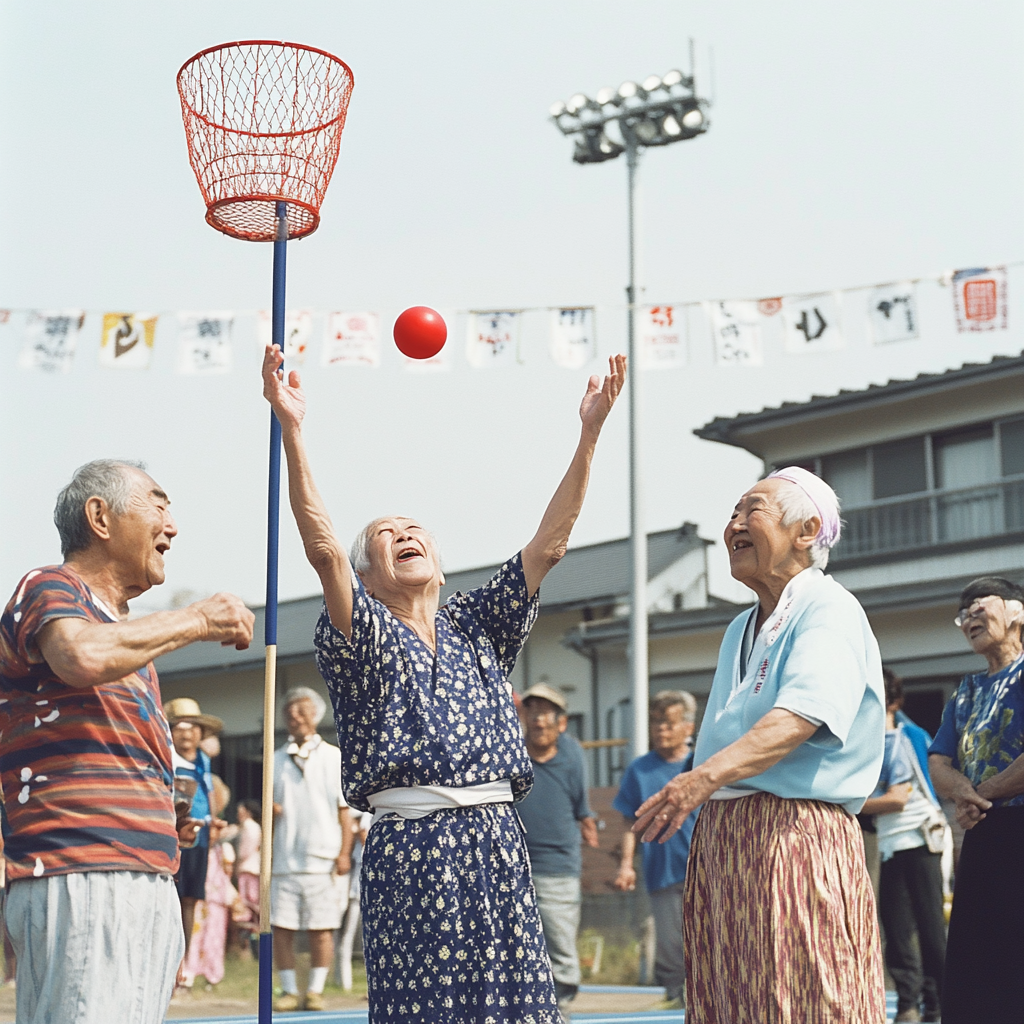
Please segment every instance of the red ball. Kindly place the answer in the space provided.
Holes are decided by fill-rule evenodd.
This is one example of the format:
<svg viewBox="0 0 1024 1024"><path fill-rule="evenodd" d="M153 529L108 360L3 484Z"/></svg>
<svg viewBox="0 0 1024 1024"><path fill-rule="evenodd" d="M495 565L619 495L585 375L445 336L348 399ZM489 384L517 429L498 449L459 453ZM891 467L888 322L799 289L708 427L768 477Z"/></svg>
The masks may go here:
<svg viewBox="0 0 1024 1024"><path fill-rule="evenodd" d="M426 306L414 306L401 313L394 325L393 334L396 345L403 354L414 359L428 359L436 355L444 346L447 336L447 326L438 312Z"/></svg>

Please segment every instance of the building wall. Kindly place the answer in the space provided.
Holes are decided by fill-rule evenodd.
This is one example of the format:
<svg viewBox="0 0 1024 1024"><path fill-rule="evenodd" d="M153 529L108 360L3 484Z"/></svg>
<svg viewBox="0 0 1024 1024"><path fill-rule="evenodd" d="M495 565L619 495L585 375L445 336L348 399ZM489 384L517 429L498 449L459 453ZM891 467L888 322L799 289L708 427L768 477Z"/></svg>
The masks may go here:
<svg viewBox="0 0 1024 1024"><path fill-rule="evenodd" d="M740 434L739 439L763 457L767 464L777 464L911 436L1016 414L1024 410L1020 376L1014 375L999 379L992 379L948 390L890 402L879 401L869 408L865 406L813 420L767 428Z"/></svg>

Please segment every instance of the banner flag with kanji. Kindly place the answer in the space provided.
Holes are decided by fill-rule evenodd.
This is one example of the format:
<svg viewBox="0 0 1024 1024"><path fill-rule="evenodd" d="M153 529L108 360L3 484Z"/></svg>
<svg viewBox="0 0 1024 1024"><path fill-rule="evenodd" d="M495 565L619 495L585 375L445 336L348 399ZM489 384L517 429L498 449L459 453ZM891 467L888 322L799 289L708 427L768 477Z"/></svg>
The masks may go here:
<svg viewBox="0 0 1024 1024"><path fill-rule="evenodd" d="M519 330L521 318L519 311L489 311L485 312L472 312L469 317L467 337L467 359L474 368L496 368L516 365L519 361Z"/></svg>
<svg viewBox="0 0 1024 1024"><path fill-rule="evenodd" d="M676 368L685 366L688 360L687 343L687 317L684 307L669 305L638 307L637 314L638 321L637 332L640 341L641 365L645 368Z"/></svg>
<svg viewBox="0 0 1024 1024"><path fill-rule="evenodd" d="M29 311L25 328L25 344L20 355L19 364L23 369L37 369L49 372L70 372L78 340L85 318L85 311L80 309L61 311Z"/></svg>
<svg viewBox="0 0 1024 1024"><path fill-rule="evenodd" d="M785 350L790 353L805 353L837 350L845 347L841 330L839 299L835 293L821 293L807 296L787 296L782 299L781 313L783 320Z"/></svg>
<svg viewBox="0 0 1024 1024"><path fill-rule="evenodd" d="M378 367L380 363L379 326L379 314L368 311L335 311L328 315L321 361L323 366L353 366Z"/></svg>
<svg viewBox="0 0 1024 1024"><path fill-rule="evenodd" d="M878 286L871 290L868 305L868 311L874 344L878 344L915 339L919 333L919 327L915 284L912 281Z"/></svg>
<svg viewBox="0 0 1024 1024"><path fill-rule="evenodd" d="M759 308L755 301L720 301L708 303L713 336L716 364L722 366L763 366L763 356Z"/></svg>
<svg viewBox="0 0 1024 1024"><path fill-rule="evenodd" d="M152 359L158 315L150 313L108 313L103 314L102 328L98 362L102 367L118 369L149 369Z"/></svg>
<svg viewBox="0 0 1024 1024"><path fill-rule="evenodd" d="M313 314L311 310L287 310L285 315L284 348L285 362L292 364L304 364L312 336L312 328ZM258 317L258 336L261 349L273 343L272 311L260 310Z"/></svg>
<svg viewBox="0 0 1024 1024"><path fill-rule="evenodd" d="M233 314L229 312L208 313L179 313L178 372L185 374L208 374L229 372L232 365L232 340Z"/></svg>
<svg viewBox="0 0 1024 1024"><path fill-rule="evenodd" d="M1007 276L1005 265L988 268L975 268L956 271L953 276L954 307L958 333L981 332L1008 329Z"/></svg>
<svg viewBox="0 0 1024 1024"><path fill-rule="evenodd" d="M552 360L559 367L570 369L579 369L592 360L596 353L595 311L593 307L568 307L551 310L551 327L550 350Z"/></svg>

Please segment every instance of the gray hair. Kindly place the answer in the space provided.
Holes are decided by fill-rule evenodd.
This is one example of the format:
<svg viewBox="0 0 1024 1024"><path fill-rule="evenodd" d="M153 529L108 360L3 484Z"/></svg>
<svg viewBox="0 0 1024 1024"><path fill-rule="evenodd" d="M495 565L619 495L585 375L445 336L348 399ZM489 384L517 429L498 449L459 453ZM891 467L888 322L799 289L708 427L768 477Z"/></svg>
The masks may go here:
<svg viewBox="0 0 1024 1024"><path fill-rule="evenodd" d="M145 462L128 460L100 459L87 463L76 470L70 483L59 492L54 512L54 521L60 537L63 558L88 548L94 537L85 513L85 505L90 498L100 497L115 515L123 515L127 510L136 483L129 470L146 470Z"/></svg>
<svg viewBox="0 0 1024 1024"><path fill-rule="evenodd" d="M649 700L649 714L663 715L672 707L679 706L683 707L683 717L685 722L691 722L695 721L697 706L696 700L693 695L685 691L677 690L662 690Z"/></svg>
<svg viewBox="0 0 1024 1024"><path fill-rule="evenodd" d="M776 478L781 480L783 485L778 492L777 503L782 515L781 525L790 526L796 523L802 523L812 518L821 518L821 514L807 493L797 484L783 478ZM830 548L816 539L809 550L811 567L824 570L828 565Z"/></svg>
<svg viewBox="0 0 1024 1024"><path fill-rule="evenodd" d="M304 686L297 686L289 689L284 695L282 708L286 710L291 705L303 700L309 700L313 704L314 710L315 724L319 725L326 713L327 708L324 700L321 695L311 688Z"/></svg>
<svg viewBox="0 0 1024 1024"><path fill-rule="evenodd" d="M357 573L366 573L371 567L369 549L370 541L374 530L380 523L390 519L407 517L389 516L375 518L363 528L356 537L351 546L349 554L350 563ZM440 564L440 550L435 536L431 531L425 530L434 548L435 553Z"/></svg>

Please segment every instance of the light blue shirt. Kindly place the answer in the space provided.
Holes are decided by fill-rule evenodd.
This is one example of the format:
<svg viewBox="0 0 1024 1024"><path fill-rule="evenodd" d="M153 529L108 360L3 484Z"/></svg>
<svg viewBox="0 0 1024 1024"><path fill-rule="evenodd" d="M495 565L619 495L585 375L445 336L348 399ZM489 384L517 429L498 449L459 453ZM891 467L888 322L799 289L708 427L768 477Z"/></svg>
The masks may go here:
<svg viewBox="0 0 1024 1024"><path fill-rule="evenodd" d="M783 798L819 800L839 804L855 815L877 784L882 766L885 726L884 691L879 650L866 617L857 600L836 581L814 568L805 570L792 579L753 642L745 669L741 671L743 634L756 607L741 614L729 625L722 643L715 677L695 750L695 767L743 736L768 712L779 707L821 724L815 733L770 769L728 787L734 795L762 790Z"/></svg>

